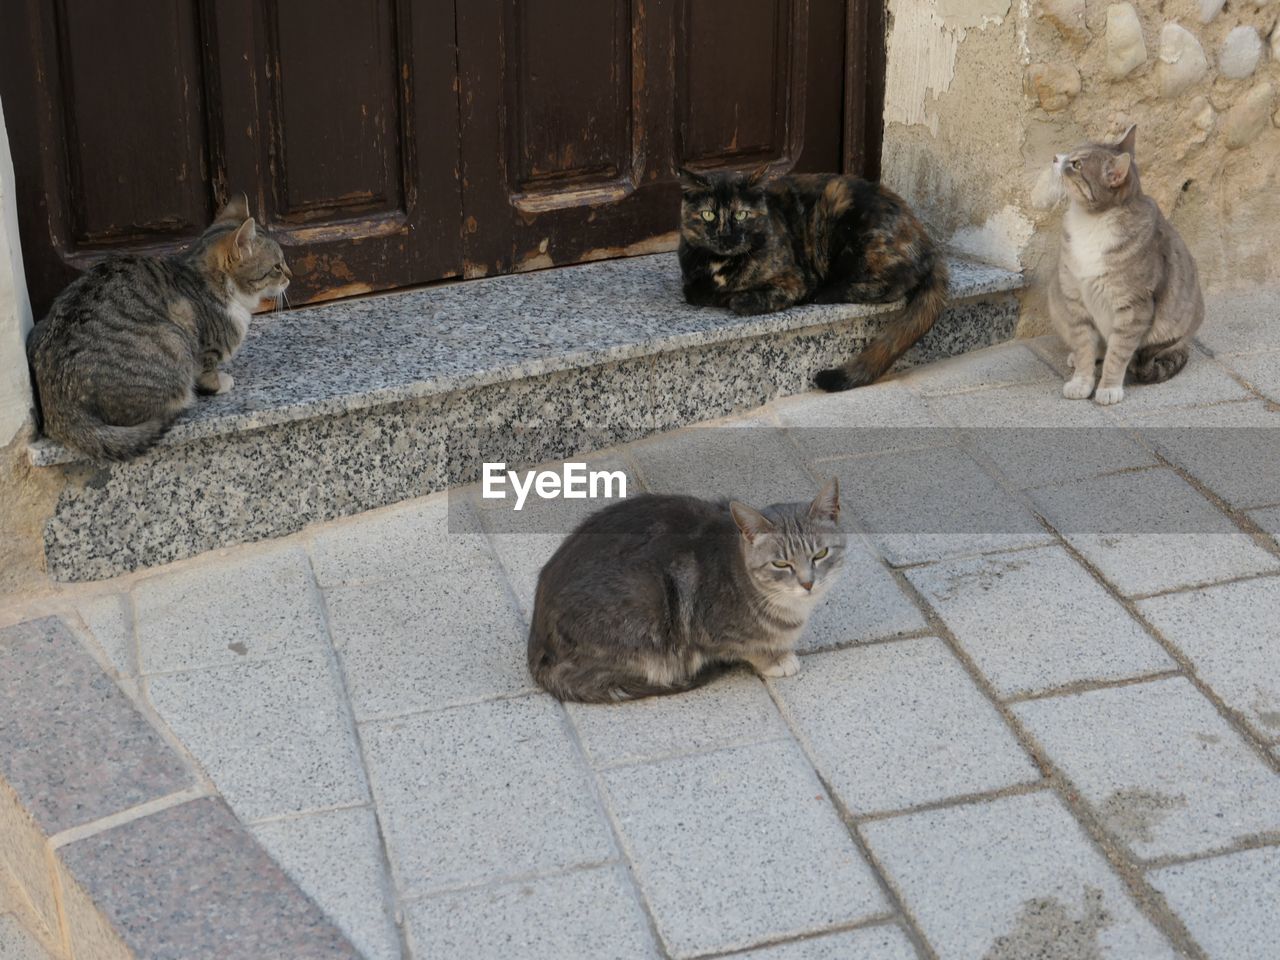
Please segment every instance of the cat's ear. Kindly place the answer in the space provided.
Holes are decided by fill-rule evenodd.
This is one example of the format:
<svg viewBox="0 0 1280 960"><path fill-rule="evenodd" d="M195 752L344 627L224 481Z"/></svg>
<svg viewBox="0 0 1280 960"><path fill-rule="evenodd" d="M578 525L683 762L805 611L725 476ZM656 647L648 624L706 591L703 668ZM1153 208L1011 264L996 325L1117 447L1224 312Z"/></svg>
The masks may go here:
<svg viewBox="0 0 1280 960"><path fill-rule="evenodd" d="M245 220L233 234L228 245L228 254L233 261L237 261L248 255L256 236L256 224L254 219L250 217Z"/></svg>
<svg viewBox="0 0 1280 960"><path fill-rule="evenodd" d="M775 525L760 512L746 505L733 500L730 504L730 511L735 522L742 534L748 542L753 543L759 537L776 531Z"/></svg>
<svg viewBox="0 0 1280 960"><path fill-rule="evenodd" d="M840 511L838 478L833 476L825 485L810 505L808 511L809 518L836 524L838 520Z"/></svg>
<svg viewBox="0 0 1280 960"><path fill-rule="evenodd" d="M1126 153L1131 157L1135 157L1136 135L1136 124L1132 124L1127 130L1115 147L1116 150Z"/></svg>
<svg viewBox="0 0 1280 960"><path fill-rule="evenodd" d="M225 206L220 210L215 219L215 224L226 223L242 223L251 217L247 195L242 192L231 196Z"/></svg>
<svg viewBox="0 0 1280 960"><path fill-rule="evenodd" d="M1116 188L1122 185L1128 177L1132 164L1132 156L1128 153L1122 153L1107 161L1104 170L1104 178L1109 187Z"/></svg>
<svg viewBox="0 0 1280 960"><path fill-rule="evenodd" d="M753 188L762 184L765 180L769 172L769 163L761 165L750 172L747 177L746 182L747 186Z"/></svg>
<svg viewBox="0 0 1280 960"><path fill-rule="evenodd" d="M682 189L686 192L702 190L710 188L711 182L707 176L685 167L681 167L678 172L680 177Z"/></svg>

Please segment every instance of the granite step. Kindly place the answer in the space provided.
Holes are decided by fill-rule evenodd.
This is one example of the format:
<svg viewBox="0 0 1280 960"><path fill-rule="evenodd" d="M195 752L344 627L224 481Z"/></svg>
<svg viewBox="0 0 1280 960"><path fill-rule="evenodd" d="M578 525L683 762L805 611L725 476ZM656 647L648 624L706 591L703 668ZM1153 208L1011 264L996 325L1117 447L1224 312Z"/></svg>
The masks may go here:
<svg viewBox="0 0 1280 960"><path fill-rule="evenodd" d="M48 571L61 580L99 579L229 545L283 536L313 522L349 515L474 480L483 461L531 464L571 456L760 405L776 397L809 391L812 373L852 355L898 313L900 305L811 305L764 317L742 318L723 310L690 308L682 299L675 256L662 254L433 287L258 317L230 371L236 384L229 394L200 400L151 453L130 463L96 467L49 440L38 440L28 448L32 465L65 474L65 484L43 532ZM1008 339L1017 321L1020 274L967 260L951 260L951 305L931 333L904 358L903 366L917 365Z"/></svg>

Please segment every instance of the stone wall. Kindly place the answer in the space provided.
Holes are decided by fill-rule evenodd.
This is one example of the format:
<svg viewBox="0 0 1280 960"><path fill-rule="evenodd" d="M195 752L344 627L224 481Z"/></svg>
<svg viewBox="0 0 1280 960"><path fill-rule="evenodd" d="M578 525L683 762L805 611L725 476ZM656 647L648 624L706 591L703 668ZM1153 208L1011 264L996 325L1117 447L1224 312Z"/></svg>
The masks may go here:
<svg viewBox="0 0 1280 960"><path fill-rule="evenodd" d="M1033 203L1034 188L1054 155L1088 139L1117 138L1130 123L1138 123L1137 158L1144 186L1182 233L1198 260L1205 288L1213 290L1280 281L1280 0L1135 0L1116 4L1099 0L888 0L888 67L885 120L884 179L918 206L935 233L955 247L1008 266L1022 266L1037 282L1053 264L1061 208L1040 210ZM1024 302L1024 333L1046 329L1041 286L1035 285Z"/></svg>

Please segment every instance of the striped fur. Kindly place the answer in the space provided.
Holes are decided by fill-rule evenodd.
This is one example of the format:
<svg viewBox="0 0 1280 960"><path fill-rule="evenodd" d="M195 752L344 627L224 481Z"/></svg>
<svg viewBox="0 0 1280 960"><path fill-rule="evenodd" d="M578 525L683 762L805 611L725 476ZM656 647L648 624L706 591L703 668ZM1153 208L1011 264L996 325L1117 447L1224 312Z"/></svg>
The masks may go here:
<svg viewBox="0 0 1280 960"><path fill-rule="evenodd" d="M232 201L187 253L168 258L125 256L110 258L90 268L59 295L45 318L33 328L26 347L39 398L44 433L94 461L125 461L147 451L194 401L195 392L220 393L230 388L231 378L217 370L241 345L250 312L264 299L282 298L290 275L279 246L255 225L243 195Z"/></svg>

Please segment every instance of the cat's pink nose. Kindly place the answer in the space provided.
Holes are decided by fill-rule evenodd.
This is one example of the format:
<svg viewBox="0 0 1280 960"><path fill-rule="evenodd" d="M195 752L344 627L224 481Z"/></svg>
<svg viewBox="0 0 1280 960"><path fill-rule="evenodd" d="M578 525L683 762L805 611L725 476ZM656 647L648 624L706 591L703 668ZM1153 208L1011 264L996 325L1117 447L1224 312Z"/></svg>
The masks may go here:
<svg viewBox="0 0 1280 960"><path fill-rule="evenodd" d="M808 581L801 581L800 583L803 588L807 591L811 591L813 585L813 581L812 580Z"/></svg>

